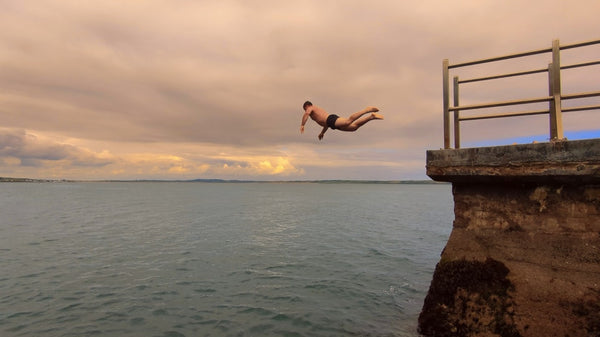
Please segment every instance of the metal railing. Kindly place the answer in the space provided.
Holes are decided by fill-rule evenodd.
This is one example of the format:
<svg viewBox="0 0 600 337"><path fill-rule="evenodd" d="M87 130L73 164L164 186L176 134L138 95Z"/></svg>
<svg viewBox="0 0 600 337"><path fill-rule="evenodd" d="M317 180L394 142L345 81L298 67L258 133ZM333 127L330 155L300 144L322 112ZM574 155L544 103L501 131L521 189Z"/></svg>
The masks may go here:
<svg viewBox="0 0 600 337"><path fill-rule="evenodd" d="M454 138L455 148L460 148L460 122L486 119L549 114L550 140L560 140L564 139L562 123L562 112L600 109L600 105L592 105L563 108L561 104L563 100L576 99L600 96L600 91L569 94L563 94L561 90L561 70L591 66L600 65L600 61L595 61L563 66L560 63L560 51L568 49L600 44L600 40L591 41L561 46L558 40L553 40L551 48L537 50L468 62L453 64L449 64L448 59L443 60L443 97L444 131L444 149L450 149L450 135L451 117L450 112L454 112ZM549 92L548 96L523 99L462 106L459 105L459 84L470 83L548 72L548 82ZM477 78L459 80L458 76L453 77L453 106L450 106L450 69L536 55L546 53L552 53L552 61L547 68L524 71ZM462 117L459 112L466 110L473 110L518 105L523 105L541 102L548 102L548 109L529 111L520 111L516 112Z"/></svg>

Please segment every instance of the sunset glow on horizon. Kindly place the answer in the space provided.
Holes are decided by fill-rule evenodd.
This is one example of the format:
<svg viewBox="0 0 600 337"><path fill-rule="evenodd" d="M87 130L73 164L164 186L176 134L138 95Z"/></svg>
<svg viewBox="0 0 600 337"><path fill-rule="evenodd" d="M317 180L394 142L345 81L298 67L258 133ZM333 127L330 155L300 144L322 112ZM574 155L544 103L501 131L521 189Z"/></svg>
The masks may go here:
<svg viewBox="0 0 600 337"><path fill-rule="evenodd" d="M571 43L600 39L597 26L598 1L463 1L450 4L441 0L416 3L387 0L370 2L358 1L176 1L155 0L139 2L106 1L86 3L71 0L28 2L8 0L0 3L0 177L96 180L119 179L189 179L296 180L335 179L392 180L425 179L425 150L442 148L442 59L460 62L550 47L553 39ZM316 139L321 127L309 119L304 135L299 133L303 102L308 99L332 113L345 117L367 106L377 106L386 119L370 122L355 133L329 130L322 141ZM466 124L465 143L544 135L548 122L542 117ZM593 66L586 72L573 72L563 78L565 91L599 91L600 66ZM505 82L491 93L480 93L477 86L465 88L465 95L474 101L496 100L493 95L517 95L534 88L525 82ZM565 132L599 130L600 112L565 113ZM564 60L599 61L600 46L590 46L575 54L564 53ZM539 91L547 90L542 76ZM547 65L547 54L538 63Z"/></svg>

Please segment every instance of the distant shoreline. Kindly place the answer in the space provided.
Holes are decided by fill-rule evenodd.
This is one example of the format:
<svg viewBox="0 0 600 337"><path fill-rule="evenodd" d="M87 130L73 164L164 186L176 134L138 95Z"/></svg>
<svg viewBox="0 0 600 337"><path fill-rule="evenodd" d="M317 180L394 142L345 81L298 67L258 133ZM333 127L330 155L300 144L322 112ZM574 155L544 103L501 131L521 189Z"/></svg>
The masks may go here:
<svg viewBox="0 0 600 337"><path fill-rule="evenodd" d="M22 178L0 177L0 183L4 182L15 183L62 183L85 182L125 182L129 183L136 182L174 182L197 183L309 183L332 184L448 184L444 182L438 182L431 180L330 180L282 180L278 181L262 180L236 180L214 179L201 179L179 180L142 179L132 180L90 180L44 179Z"/></svg>

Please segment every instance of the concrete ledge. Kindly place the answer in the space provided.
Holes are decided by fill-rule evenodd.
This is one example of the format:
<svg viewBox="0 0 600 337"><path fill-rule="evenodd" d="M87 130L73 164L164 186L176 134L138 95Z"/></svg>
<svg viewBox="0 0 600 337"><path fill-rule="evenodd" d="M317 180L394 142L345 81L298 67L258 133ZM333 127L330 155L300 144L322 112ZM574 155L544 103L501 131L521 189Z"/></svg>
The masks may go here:
<svg viewBox="0 0 600 337"><path fill-rule="evenodd" d="M426 336L458 336L462 337L493 336L529 337L600 336L600 139L432 151L427 151L427 174L435 180L453 182L454 214L453 229L436 268L419 320L419 331Z"/></svg>
<svg viewBox="0 0 600 337"><path fill-rule="evenodd" d="M489 147L457 149L435 150L427 151L427 175L436 181L457 182L512 182L533 183L590 184L600 183L600 139L583 140Z"/></svg>

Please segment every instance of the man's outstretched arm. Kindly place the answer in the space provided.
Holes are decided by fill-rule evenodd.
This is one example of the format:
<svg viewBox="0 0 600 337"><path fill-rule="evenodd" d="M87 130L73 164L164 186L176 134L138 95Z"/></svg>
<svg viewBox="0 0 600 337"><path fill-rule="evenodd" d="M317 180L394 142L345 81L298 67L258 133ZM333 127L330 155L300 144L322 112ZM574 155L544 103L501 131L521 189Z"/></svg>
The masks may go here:
<svg viewBox="0 0 600 337"><path fill-rule="evenodd" d="M323 127L323 128L321 132L318 136L319 140L323 140L322 139L325 133L328 129L328 126L327 126Z"/></svg>
<svg viewBox="0 0 600 337"><path fill-rule="evenodd" d="M310 115L310 114L308 111L303 115L300 130L301 135L304 131L304 127L307 120Z"/></svg>

